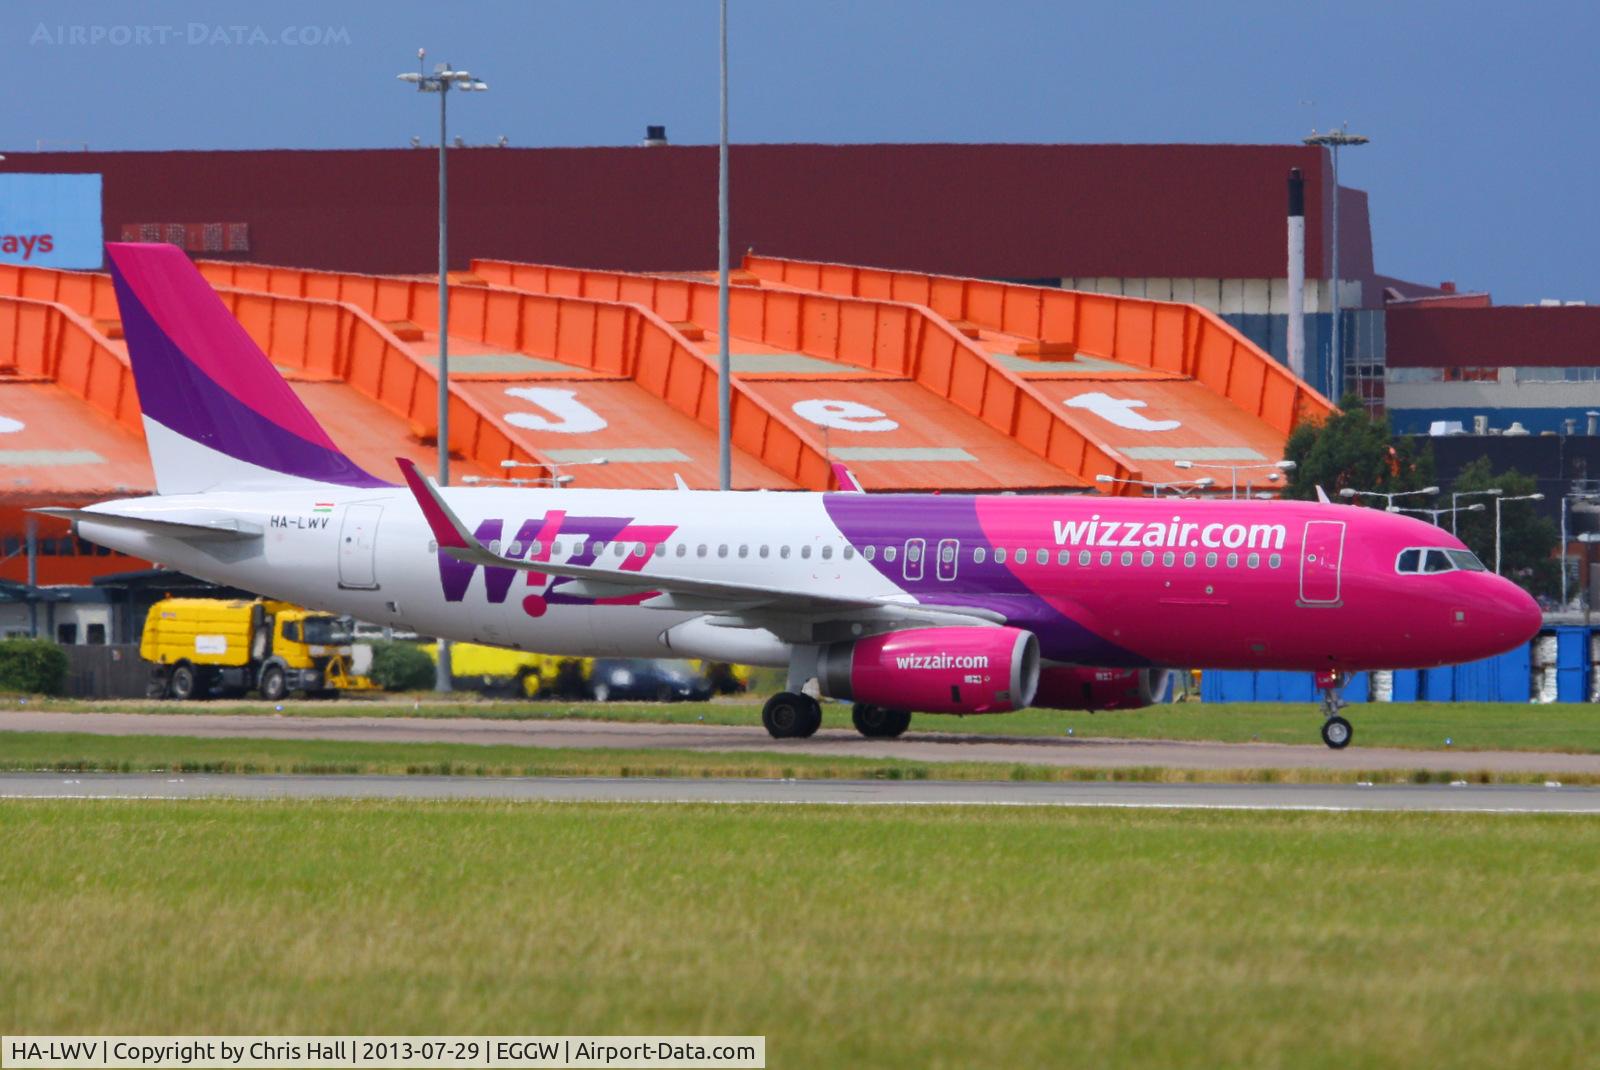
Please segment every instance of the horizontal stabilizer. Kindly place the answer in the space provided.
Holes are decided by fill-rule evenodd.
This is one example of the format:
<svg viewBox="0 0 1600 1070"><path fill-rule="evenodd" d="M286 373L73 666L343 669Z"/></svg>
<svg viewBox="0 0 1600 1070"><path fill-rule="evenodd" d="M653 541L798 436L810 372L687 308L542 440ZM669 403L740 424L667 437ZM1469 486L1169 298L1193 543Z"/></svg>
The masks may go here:
<svg viewBox="0 0 1600 1070"><path fill-rule="evenodd" d="M189 541L238 541L256 539L263 535L260 526L229 517L220 517L214 520L172 520L148 516L138 517L85 509L46 507L29 510L35 513L69 520L75 523L87 522Z"/></svg>

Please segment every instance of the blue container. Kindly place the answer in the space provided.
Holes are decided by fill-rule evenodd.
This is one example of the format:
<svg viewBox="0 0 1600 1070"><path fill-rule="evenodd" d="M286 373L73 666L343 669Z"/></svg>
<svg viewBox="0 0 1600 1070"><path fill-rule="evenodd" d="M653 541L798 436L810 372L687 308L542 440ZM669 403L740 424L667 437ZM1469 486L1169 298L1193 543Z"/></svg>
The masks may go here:
<svg viewBox="0 0 1600 1070"><path fill-rule="evenodd" d="M1526 703L1532 697L1531 676L1531 644L1525 644L1492 660L1495 678L1494 697L1489 701Z"/></svg>
<svg viewBox="0 0 1600 1070"><path fill-rule="evenodd" d="M1418 701L1439 702L1446 702L1454 700L1454 666L1446 666L1420 671L1421 681L1418 697Z"/></svg>
<svg viewBox="0 0 1600 1070"><path fill-rule="evenodd" d="M1589 665L1588 649L1590 629L1582 626L1556 626L1554 630L1557 642L1557 701L1565 703L1575 703L1586 702L1588 695L1587 681Z"/></svg>
<svg viewBox="0 0 1600 1070"><path fill-rule="evenodd" d="M1421 683L1421 673L1417 670L1396 670L1392 673L1393 681L1393 689L1392 702L1413 702L1418 701Z"/></svg>

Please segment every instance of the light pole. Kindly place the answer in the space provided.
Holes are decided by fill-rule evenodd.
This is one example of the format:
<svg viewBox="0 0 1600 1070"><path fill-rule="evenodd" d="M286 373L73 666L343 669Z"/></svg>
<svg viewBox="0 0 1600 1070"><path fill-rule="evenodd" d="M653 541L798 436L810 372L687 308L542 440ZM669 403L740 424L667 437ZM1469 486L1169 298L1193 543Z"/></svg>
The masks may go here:
<svg viewBox="0 0 1600 1070"><path fill-rule="evenodd" d="M731 490L731 360L729 338L729 273L730 269L729 202L728 57L727 31L728 21L728 0L721 0L719 25L720 41L720 107L718 173L718 341L719 487L723 491Z"/></svg>
<svg viewBox="0 0 1600 1070"><path fill-rule="evenodd" d="M1103 473L1096 476L1096 481L1100 483L1143 487L1152 489L1152 497L1159 498L1163 489L1178 489L1178 497L1183 496L1187 491L1205 489L1214 485L1215 480L1210 477L1203 477L1197 480L1189 480L1158 482L1116 477Z"/></svg>
<svg viewBox="0 0 1600 1070"><path fill-rule="evenodd" d="M1453 508L1460 498L1481 495L1488 495L1497 497L1503 494L1503 490L1499 488L1490 488L1490 489L1462 492L1454 492L1450 495ZM1457 534L1455 515L1455 510L1452 510L1451 531L1452 535Z"/></svg>
<svg viewBox="0 0 1600 1070"><path fill-rule="evenodd" d="M1497 494L1494 502L1495 520L1495 535L1494 570L1497 575L1501 574L1501 548L1502 503L1509 501L1535 501L1544 499L1544 495L1540 493L1507 497ZM1563 543L1563 584L1565 584L1565 547ZM1563 508L1563 521L1565 516Z"/></svg>
<svg viewBox="0 0 1600 1070"><path fill-rule="evenodd" d="M1343 488L1338 492L1340 497L1348 499L1359 496L1372 497L1379 497L1385 499L1385 507L1387 511L1395 511L1394 503L1395 499L1408 496L1438 494L1441 489L1437 486L1431 486L1417 490L1394 492L1385 492L1358 490L1351 488Z"/></svg>
<svg viewBox="0 0 1600 1070"><path fill-rule="evenodd" d="M487 91L487 84L474 79L469 72L452 69L448 63L437 64L432 75L421 71L425 58L425 49L418 49L419 71L399 74L399 80L416 85L419 92L438 94L439 103L438 210L438 311L437 424L438 482L441 487L449 484L448 377L448 321L449 301L447 271L447 231L448 227L446 102L451 88L469 92ZM436 670L436 689L442 691L451 691L452 662L448 641L441 637L438 642L438 656Z"/></svg>
<svg viewBox="0 0 1600 1070"><path fill-rule="evenodd" d="M1486 508L1481 502L1464 507L1457 506L1436 508L1391 506L1385 511L1400 513L1409 512L1428 515L1432 524L1437 527L1441 516L1447 513L1451 515L1452 533L1454 533L1455 521L1455 514L1461 512L1483 512Z"/></svg>
<svg viewBox="0 0 1600 1070"><path fill-rule="evenodd" d="M1332 151L1333 190L1332 194L1332 262L1331 266L1333 295L1332 307L1331 350L1329 376L1331 389L1329 398L1337 405L1342 395L1341 308L1339 270L1339 156L1341 147L1366 144L1370 141L1367 137L1349 132L1347 122L1341 129L1320 134L1315 131L1303 140L1303 144L1330 147Z"/></svg>
<svg viewBox="0 0 1600 1070"><path fill-rule="evenodd" d="M1274 481L1280 477L1278 473L1296 469L1296 462L1292 460L1284 460L1270 463L1233 465L1221 463L1204 463L1185 460L1174 461L1174 467L1183 470L1189 470L1194 468L1228 470L1230 474L1231 498L1237 500L1238 492L1237 476L1240 470L1274 469L1266 478Z"/></svg>

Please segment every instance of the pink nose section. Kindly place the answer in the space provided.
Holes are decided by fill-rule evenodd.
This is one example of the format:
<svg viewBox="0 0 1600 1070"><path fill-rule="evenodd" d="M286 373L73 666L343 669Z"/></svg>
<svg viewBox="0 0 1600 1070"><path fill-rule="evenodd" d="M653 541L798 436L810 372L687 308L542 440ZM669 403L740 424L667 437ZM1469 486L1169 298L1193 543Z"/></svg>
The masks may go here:
<svg viewBox="0 0 1600 1070"><path fill-rule="evenodd" d="M1508 646L1530 641L1540 630L1543 624L1542 611L1537 601L1516 585L1508 580L1500 579L1503 591L1499 600L1499 629Z"/></svg>

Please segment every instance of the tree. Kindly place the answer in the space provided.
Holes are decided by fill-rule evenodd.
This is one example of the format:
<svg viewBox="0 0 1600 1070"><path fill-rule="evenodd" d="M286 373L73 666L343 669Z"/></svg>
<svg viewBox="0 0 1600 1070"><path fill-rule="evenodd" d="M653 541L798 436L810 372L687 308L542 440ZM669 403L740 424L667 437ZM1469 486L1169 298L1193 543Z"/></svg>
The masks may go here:
<svg viewBox="0 0 1600 1070"><path fill-rule="evenodd" d="M1304 500L1315 500L1318 485L1332 497L1342 489L1391 492L1420 489L1431 484L1434 472L1431 446L1416 447L1414 439L1393 435L1386 416L1374 420L1358 397L1348 397L1342 411L1336 412L1322 422L1302 424L1289 437L1285 451L1286 459L1296 462L1283 497ZM1383 507L1383 499L1357 497L1356 503Z"/></svg>
<svg viewBox="0 0 1600 1070"><path fill-rule="evenodd" d="M1502 573L1534 594L1557 595L1560 585L1559 562L1551 557L1559 542L1557 524L1537 514L1532 501L1515 501L1501 505ZM1500 488L1507 499L1536 492L1536 479L1512 469L1496 473L1486 455L1462 468L1449 490L1456 493ZM1485 507L1484 512L1460 512L1457 517L1457 534L1487 566L1493 568L1495 534L1494 497L1480 494L1459 503L1463 508L1481 502Z"/></svg>

